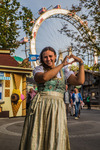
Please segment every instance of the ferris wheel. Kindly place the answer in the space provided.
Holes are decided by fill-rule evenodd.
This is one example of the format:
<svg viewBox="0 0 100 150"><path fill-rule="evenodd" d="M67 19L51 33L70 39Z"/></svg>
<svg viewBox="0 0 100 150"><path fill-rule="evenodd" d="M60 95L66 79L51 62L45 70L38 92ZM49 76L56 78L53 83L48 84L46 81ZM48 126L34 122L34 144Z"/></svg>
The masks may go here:
<svg viewBox="0 0 100 150"><path fill-rule="evenodd" d="M77 15L76 14L73 10L73 12L65 9L61 9L61 7L62 6L58 5L56 6L52 9L50 10L46 10L46 8L44 7L39 10L39 13L40 15L34 22L32 30L32 39L30 41L30 54L37 54L36 45L36 37L39 29L41 25L46 19L51 18L59 18L64 20L68 22L74 26L79 32L83 38L89 37L88 38L91 40L89 41L93 43L95 42L95 38L93 38L92 34L88 26L88 23L85 21L84 21ZM96 62L97 57L96 59L96 55L94 59L95 59Z"/></svg>

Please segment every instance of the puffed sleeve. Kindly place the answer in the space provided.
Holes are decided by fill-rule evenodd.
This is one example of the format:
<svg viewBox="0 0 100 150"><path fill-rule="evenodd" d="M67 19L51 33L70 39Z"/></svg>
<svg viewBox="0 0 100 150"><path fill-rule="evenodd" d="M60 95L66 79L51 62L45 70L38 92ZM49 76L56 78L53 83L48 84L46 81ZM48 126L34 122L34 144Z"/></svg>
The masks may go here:
<svg viewBox="0 0 100 150"><path fill-rule="evenodd" d="M64 73L66 81L70 76L72 74L74 74L74 72L69 70L67 66L66 66L62 69L64 69Z"/></svg>
<svg viewBox="0 0 100 150"><path fill-rule="evenodd" d="M37 66L33 71L33 73L34 77L36 73L40 72L44 72L43 66Z"/></svg>

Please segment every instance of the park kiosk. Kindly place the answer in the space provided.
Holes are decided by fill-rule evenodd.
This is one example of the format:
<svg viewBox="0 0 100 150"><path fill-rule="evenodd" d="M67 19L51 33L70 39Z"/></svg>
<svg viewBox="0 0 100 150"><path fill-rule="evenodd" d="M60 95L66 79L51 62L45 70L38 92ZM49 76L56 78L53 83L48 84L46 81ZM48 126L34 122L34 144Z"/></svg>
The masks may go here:
<svg viewBox="0 0 100 150"><path fill-rule="evenodd" d="M26 80L26 76L31 76L33 70L28 63L27 59L20 64L10 55L10 50L0 50L0 117L10 117L25 116L26 114Z"/></svg>

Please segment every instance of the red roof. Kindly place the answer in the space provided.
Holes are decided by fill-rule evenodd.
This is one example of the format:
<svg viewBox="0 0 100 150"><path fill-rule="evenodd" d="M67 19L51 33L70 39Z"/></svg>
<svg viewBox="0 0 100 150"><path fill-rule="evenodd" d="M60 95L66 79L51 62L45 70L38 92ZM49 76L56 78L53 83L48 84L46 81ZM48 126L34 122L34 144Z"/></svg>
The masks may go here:
<svg viewBox="0 0 100 150"><path fill-rule="evenodd" d="M19 63L12 57L11 58L10 54L4 53L0 53L0 65L7 66L18 67Z"/></svg>

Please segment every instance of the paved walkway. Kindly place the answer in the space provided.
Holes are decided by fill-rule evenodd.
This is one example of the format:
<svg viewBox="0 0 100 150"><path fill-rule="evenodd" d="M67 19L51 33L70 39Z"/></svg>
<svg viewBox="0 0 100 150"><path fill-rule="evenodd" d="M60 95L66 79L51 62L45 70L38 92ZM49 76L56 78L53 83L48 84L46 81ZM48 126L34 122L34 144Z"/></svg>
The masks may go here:
<svg viewBox="0 0 100 150"><path fill-rule="evenodd" d="M83 109L81 112L81 117L79 120L75 120L74 117L70 116L69 115L68 124L69 138L70 140L71 150L95 150L93 149L98 150L100 149L100 114L100 110L91 110ZM21 134L23 126L24 121L24 117L21 117L17 118L0 118L0 150L18 150L18 147L20 142Z"/></svg>

